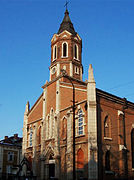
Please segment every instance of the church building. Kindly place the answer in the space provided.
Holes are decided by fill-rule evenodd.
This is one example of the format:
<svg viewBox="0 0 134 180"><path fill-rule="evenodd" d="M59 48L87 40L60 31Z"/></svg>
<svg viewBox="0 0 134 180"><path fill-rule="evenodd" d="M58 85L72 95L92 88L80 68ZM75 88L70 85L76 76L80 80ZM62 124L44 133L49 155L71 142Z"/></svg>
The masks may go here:
<svg viewBox="0 0 134 180"><path fill-rule="evenodd" d="M121 98L96 88L96 83L94 77L92 64L89 65L88 80L83 81L82 77L83 73L82 56L82 40L78 33L76 32L70 19L68 10L66 9L64 17L57 33L52 36L51 43L50 81L48 81L42 86L43 92L32 107L30 108L29 102L27 103L24 115L23 134L23 141L22 154L29 161L32 172L37 178L37 180L47 180L53 177L60 180L67 180L80 179L97 180L114 179L134 177L134 103L128 101L124 98Z"/></svg>

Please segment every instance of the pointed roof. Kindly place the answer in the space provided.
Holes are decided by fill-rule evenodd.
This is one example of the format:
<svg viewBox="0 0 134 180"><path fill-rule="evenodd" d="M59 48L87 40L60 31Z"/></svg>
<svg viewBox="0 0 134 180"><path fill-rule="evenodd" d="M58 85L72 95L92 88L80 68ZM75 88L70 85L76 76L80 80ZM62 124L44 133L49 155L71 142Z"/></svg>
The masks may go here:
<svg viewBox="0 0 134 180"><path fill-rule="evenodd" d="M66 9L64 18L62 22L58 31L58 34L62 33L65 29L66 30L71 33L71 34L76 35L76 33L72 23L70 19L68 10Z"/></svg>

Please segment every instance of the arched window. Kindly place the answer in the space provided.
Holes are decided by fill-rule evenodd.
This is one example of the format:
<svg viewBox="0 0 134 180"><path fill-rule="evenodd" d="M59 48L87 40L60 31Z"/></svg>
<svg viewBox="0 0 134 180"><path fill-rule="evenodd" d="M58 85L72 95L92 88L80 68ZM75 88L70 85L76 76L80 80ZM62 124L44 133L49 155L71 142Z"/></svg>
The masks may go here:
<svg viewBox="0 0 134 180"><path fill-rule="evenodd" d="M131 134L131 145L132 159L132 168L134 168L134 129L132 129Z"/></svg>
<svg viewBox="0 0 134 180"><path fill-rule="evenodd" d="M68 48L68 46L66 42L65 41L62 45L62 53L63 57L67 57L68 55L67 56L68 52L67 54Z"/></svg>
<svg viewBox="0 0 134 180"><path fill-rule="evenodd" d="M81 148L80 148L77 153L77 168L79 169L83 169L84 167L84 153Z"/></svg>
<svg viewBox="0 0 134 180"><path fill-rule="evenodd" d="M79 109L78 114L78 135L80 135L84 134L84 126L83 117L83 113L81 109Z"/></svg>
<svg viewBox="0 0 134 180"><path fill-rule="evenodd" d="M104 137L110 137L110 125L108 116L106 116L104 120Z"/></svg>
<svg viewBox="0 0 134 180"><path fill-rule="evenodd" d="M65 139L66 138L67 128L67 120L64 116L62 123L62 138Z"/></svg>
<svg viewBox="0 0 134 180"><path fill-rule="evenodd" d="M57 59L57 46L55 45L53 49L53 60Z"/></svg>
<svg viewBox="0 0 134 180"><path fill-rule="evenodd" d="M78 47L75 43L74 48L74 58L77 59L78 59Z"/></svg>
<svg viewBox="0 0 134 180"><path fill-rule="evenodd" d="M106 171L110 171L110 151L108 150L105 155L105 169Z"/></svg>

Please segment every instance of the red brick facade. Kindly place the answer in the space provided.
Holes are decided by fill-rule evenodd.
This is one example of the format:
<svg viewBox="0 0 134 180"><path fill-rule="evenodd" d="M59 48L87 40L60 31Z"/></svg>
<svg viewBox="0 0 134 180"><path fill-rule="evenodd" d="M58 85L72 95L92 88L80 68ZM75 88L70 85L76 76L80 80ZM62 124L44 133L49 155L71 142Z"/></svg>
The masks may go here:
<svg viewBox="0 0 134 180"><path fill-rule="evenodd" d="M123 177L134 177L134 162L132 162L132 150L133 142L131 134L134 127L134 104L125 100L95 88L95 83L92 71L92 67L89 68L89 76L88 81L84 82L82 80L82 64L81 59L82 45L82 41L78 34L74 32L73 34L66 29L62 32L54 35L51 41L51 54L50 77L50 82L47 82L43 87L43 93L32 108L33 109L26 108L24 119L23 136L23 154L32 158L32 166L34 174L40 179L48 179L53 176L59 179L72 179L73 161L73 127L73 114L72 110L73 90L72 84L74 85L75 89L75 156L76 178L97 179L103 180L108 178L115 179ZM67 21L69 23L67 11L63 21ZM62 74L62 70L66 71L67 74Z"/></svg>

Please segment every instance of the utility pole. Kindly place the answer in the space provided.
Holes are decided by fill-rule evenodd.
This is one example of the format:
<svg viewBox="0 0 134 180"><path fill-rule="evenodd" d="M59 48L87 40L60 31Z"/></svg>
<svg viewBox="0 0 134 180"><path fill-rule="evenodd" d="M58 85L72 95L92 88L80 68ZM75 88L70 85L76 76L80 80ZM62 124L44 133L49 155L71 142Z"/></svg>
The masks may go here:
<svg viewBox="0 0 134 180"><path fill-rule="evenodd" d="M77 179L76 178L75 167L75 88L73 83L70 77L71 76L68 76L65 70L61 70L63 77L67 78L71 83L71 84L73 88L73 102L72 100L73 104L72 108L73 110L73 180Z"/></svg>
<svg viewBox="0 0 134 180"><path fill-rule="evenodd" d="M126 139L126 135L125 120L125 109L127 109L128 108L127 103L127 102L126 98L123 98L123 102L124 100L123 105L123 138L124 144L123 153L124 167L124 174L126 179L128 176L128 167L127 154L128 150L127 149Z"/></svg>

